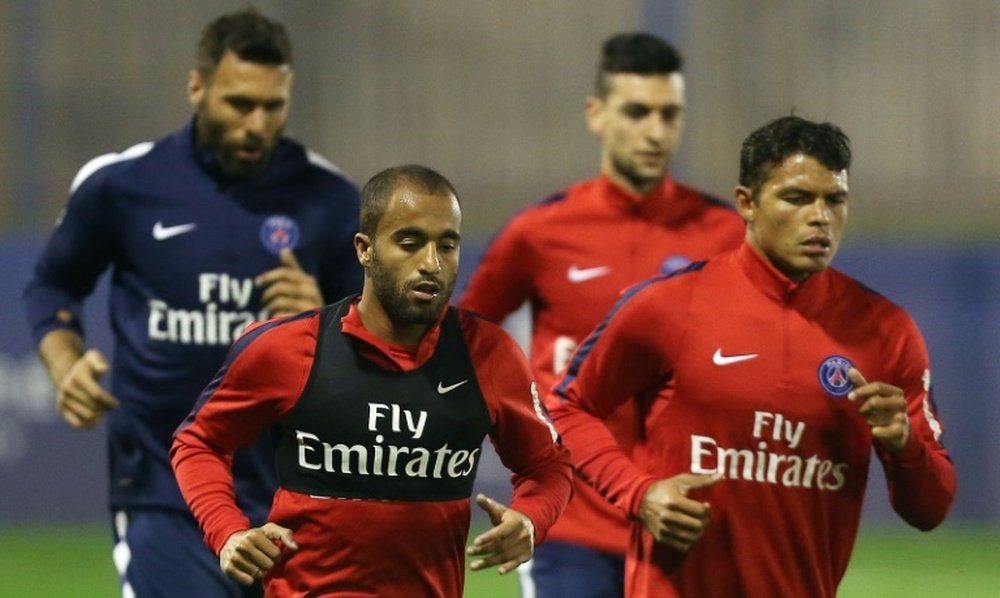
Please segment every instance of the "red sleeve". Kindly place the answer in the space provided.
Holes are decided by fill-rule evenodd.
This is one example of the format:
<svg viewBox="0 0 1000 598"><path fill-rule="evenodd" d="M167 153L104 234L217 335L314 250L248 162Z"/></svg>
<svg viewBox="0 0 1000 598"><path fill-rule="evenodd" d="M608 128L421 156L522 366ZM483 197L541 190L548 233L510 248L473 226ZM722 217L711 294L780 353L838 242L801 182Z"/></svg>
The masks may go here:
<svg viewBox="0 0 1000 598"><path fill-rule="evenodd" d="M554 428L540 401L526 358L513 339L496 326L463 312L463 327L478 380L490 412L492 423L490 438L502 462L512 473L513 495L510 507L528 516L534 527L536 544L542 541L565 507L572 493L572 467L567 449L560 444Z"/></svg>
<svg viewBox="0 0 1000 598"><path fill-rule="evenodd" d="M494 238L472 276L465 292L459 300L459 306L475 312L494 322L500 322L529 299L529 291L533 288L531 266L535 262L529 242L530 215L534 212L529 210L514 217Z"/></svg>
<svg viewBox="0 0 1000 598"><path fill-rule="evenodd" d="M630 289L602 322L577 350L563 378L554 388L549 400L555 425L571 453L578 472L606 498L627 514L635 514L647 489L656 479L634 465L614 437L604 421L622 404L638 396L652 396L670 374L665 348L676 341L667 338L678 327L662 320L665 311L649 304L658 302L656 290L658 278Z"/></svg>
<svg viewBox="0 0 1000 598"><path fill-rule="evenodd" d="M897 339L895 347L889 347L889 353L898 365L891 370L893 379L886 381L902 388L907 401L907 410L910 423L910 432L906 445L897 454L886 451L878 442L874 443L877 455L881 461L887 478L890 501L895 511L908 523L921 530L931 530L944 520L954 500L957 488L957 480L952 461L939 440L944 430L937 417L932 398L929 358L923 338L910 317L905 317L903 336L897 332L888 337Z"/></svg>
<svg viewBox="0 0 1000 598"><path fill-rule="evenodd" d="M319 318L317 310L293 318L274 320L250 329L234 343L225 362L213 381L205 390L191 414L176 432L170 454L172 463L182 494L205 533L206 544L217 554L232 533L250 528L250 522L236 504L231 467L233 453L240 447L253 443L265 430L281 420L297 401L308 378L315 352Z"/></svg>

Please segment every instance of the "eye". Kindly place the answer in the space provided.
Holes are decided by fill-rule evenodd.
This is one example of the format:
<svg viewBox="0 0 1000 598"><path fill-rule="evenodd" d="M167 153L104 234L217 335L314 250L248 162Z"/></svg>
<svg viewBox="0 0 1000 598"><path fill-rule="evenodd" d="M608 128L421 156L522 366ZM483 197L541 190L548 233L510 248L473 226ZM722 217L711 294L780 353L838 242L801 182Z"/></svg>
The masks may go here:
<svg viewBox="0 0 1000 598"><path fill-rule="evenodd" d="M677 119L680 115L682 110L680 106L671 105L661 111L662 119L666 122L671 122Z"/></svg>
<svg viewBox="0 0 1000 598"><path fill-rule="evenodd" d="M827 204L831 206L838 206L846 204L847 200L847 196L842 194L827 196L826 200Z"/></svg>
<svg viewBox="0 0 1000 598"><path fill-rule="evenodd" d="M622 107L622 113L627 117L634 120L640 120L645 117L650 113L650 109L648 107L638 104L627 104Z"/></svg>
<svg viewBox="0 0 1000 598"><path fill-rule="evenodd" d="M271 112L275 112L281 110L285 105L285 100L274 100L263 103L263 105L266 111Z"/></svg>
<svg viewBox="0 0 1000 598"><path fill-rule="evenodd" d="M230 106L237 111L243 113L251 112L254 108L254 102L251 101L245 98L228 98L227 101Z"/></svg>

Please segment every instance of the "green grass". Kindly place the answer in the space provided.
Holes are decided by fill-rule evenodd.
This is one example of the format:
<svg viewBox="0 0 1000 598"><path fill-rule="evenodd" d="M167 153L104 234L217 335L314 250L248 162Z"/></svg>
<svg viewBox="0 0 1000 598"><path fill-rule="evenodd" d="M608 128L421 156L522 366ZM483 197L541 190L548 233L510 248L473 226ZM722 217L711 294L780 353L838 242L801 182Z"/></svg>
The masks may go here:
<svg viewBox="0 0 1000 598"><path fill-rule="evenodd" d="M958 596L965 598L1000 598L1000 528L948 526L927 534L896 526L865 528L859 538L849 568L838 595L842 598L930 598ZM0 595L21 597L100 598L119 595L117 580L110 558L110 533L105 525L0 525ZM493 570L467 573L466 596L474 598L505 598L518 596L516 573L500 576Z"/></svg>

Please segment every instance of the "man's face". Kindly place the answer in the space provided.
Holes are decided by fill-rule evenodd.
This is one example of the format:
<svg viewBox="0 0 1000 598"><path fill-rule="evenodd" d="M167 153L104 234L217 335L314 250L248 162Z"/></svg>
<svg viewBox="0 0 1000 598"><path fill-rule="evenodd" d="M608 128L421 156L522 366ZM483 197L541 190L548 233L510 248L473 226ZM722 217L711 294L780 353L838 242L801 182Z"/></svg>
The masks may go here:
<svg viewBox="0 0 1000 598"><path fill-rule="evenodd" d="M684 78L679 72L666 75L645 75L621 73L607 76L609 90L604 98L593 96L588 98L586 110L588 128L602 139L602 170L618 183L636 192L646 193L668 174L671 159L679 144L684 124Z"/></svg>
<svg viewBox="0 0 1000 598"><path fill-rule="evenodd" d="M226 176L237 179L248 179L260 173L266 165L286 124L291 93L292 71L288 65L265 65L241 60L234 52L228 52L223 56L211 77L206 80L196 69L189 74L188 97L196 111L198 146L214 154L222 171Z"/></svg>
<svg viewBox="0 0 1000 598"><path fill-rule="evenodd" d="M432 325L448 303L455 286L459 265L461 212L457 201L451 194L431 195L412 190L404 183L395 190L379 223L375 239L371 240L369 274L377 298L392 322L397 325Z"/></svg>
<svg viewBox="0 0 1000 598"><path fill-rule="evenodd" d="M737 208L748 224L748 242L789 278L800 282L812 274L826 269L838 250L848 213L848 191L847 170L831 171L816 159L802 154L796 154L787 158L772 169L762 185L757 198L753 199L751 189L741 186L736 188L735 201Z"/></svg>

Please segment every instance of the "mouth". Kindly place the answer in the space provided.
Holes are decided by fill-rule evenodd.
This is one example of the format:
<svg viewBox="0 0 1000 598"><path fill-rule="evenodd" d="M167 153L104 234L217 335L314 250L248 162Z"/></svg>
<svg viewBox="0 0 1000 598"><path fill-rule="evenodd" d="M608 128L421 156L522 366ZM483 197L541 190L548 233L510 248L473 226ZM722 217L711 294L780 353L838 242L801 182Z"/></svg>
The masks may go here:
<svg viewBox="0 0 1000 598"><path fill-rule="evenodd" d="M263 157L264 151L262 147L255 145L244 145L236 148L235 155L238 159L249 162L255 162L259 160Z"/></svg>
<svg viewBox="0 0 1000 598"><path fill-rule="evenodd" d="M823 236L815 236L807 239L800 244L805 254L811 257L823 257L828 256L831 252L834 244L830 238Z"/></svg>
<svg viewBox="0 0 1000 598"><path fill-rule="evenodd" d="M441 291L441 285L434 281L428 281L424 280L412 286L412 291L415 298L422 301L432 301Z"/></svg>

